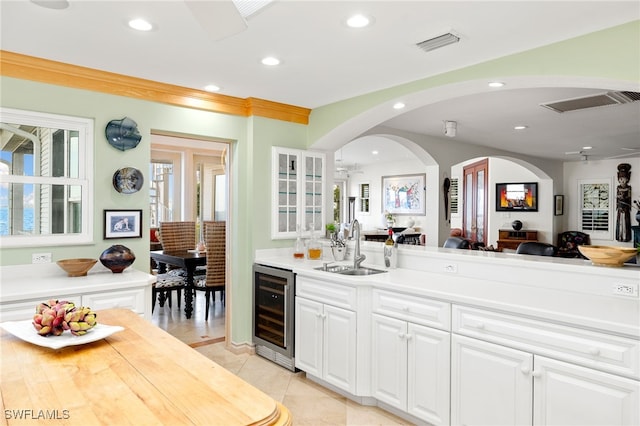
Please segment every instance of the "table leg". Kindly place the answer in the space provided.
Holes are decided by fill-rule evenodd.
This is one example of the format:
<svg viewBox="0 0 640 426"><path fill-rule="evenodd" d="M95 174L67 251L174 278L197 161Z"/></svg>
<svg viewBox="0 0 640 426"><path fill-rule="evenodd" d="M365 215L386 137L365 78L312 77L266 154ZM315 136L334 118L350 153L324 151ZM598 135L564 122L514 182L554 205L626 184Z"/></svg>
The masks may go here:
<svg viewBox="0 0 640 426"><path fill-rule="evenodd" d="M186 286L184 300L185 298L185 314L187 319L191 318L193 310L193 300L194 278L194 271L195 267L193 268L188 268L187 271Z"/></svg>

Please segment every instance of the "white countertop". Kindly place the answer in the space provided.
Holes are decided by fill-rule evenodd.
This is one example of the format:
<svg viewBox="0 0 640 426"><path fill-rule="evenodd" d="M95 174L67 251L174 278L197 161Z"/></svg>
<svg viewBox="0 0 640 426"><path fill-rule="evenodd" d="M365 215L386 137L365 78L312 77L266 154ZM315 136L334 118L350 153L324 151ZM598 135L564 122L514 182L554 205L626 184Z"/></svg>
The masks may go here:
<svg viewBox="0 0 640 426"><path fill-rule="evenodd" d="M0 303L7 303L21 300L40 299L46 300L60 294L73 294L80 293L85 294L112 290L118 288L132 288L148 286L156 280L154 276L129 267L121 273L115 274L98 262L85 277L68 277L66 273L54 263L43 264L13 265L0 267Z"/></svg>
<svg viewBox="0 0 640 426"><path fill-rule="evenodd" d="M581 259L567 259L415 246L406 246L399 249L399 268L380 274L365 276L347 276L313 269L331 261L327 249L321 261L294 260L289 249L258 250L254 258L257 263L293 270L298 275L356 286L364 285L419 295L460 304L484 307L622 335L640 339L640 298L613 294L613 284L640 285L640 266L626 266L619 268L596 267ZM362 265L382 269L382 247L380 243L363 242L360 249L368 257Z"/></svg>

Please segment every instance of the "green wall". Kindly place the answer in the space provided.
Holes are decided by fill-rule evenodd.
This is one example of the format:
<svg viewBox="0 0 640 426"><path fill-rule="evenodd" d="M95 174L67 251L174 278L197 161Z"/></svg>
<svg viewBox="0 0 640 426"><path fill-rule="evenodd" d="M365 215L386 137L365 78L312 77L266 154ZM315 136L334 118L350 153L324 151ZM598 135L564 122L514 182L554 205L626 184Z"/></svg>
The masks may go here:
<svg viewBox="0 0 640 426"><path fill-rule="evenodd" d="M93 92L4 77L0 80L2 90L0 104L4 107L83 117L94 118L94 228L93 233L94 243L89 245L12 248L0 249L0 265L31 264L31 253L51 252L53 261L73 257L97 257L112 244L122 244L130 248L137 256L133 268L149 272L149 256L148 231L143 231L143 239L103 240L103 209L143 209L143 229L149 229L148 184L135 194L120 194L114 190L111 183L114 171L125 166L139 168L147 178L150 158L150 135L152 130L232 140L230 177L231 231L233 238L231 245L230 281L232 286L232 342L251 342L251 267L255 247L286 246L287 242L271 242L269 225L271 145L303 148L306 141L306 126L262 118L248 118L207 112ZM104 129L108 122L128 116L136 121L142 136L140 144L134 149L123 152L111 147L104 136Z"/></svg>

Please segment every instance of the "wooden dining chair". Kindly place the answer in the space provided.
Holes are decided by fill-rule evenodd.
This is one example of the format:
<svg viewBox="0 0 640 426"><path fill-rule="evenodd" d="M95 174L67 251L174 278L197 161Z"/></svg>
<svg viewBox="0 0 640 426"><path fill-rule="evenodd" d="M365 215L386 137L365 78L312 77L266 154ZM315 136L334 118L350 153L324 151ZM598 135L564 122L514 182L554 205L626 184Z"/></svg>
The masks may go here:
<svg viewBox="0 0 640 426"><path fill-rule="evenodd" d="M177 296L178 308L181 307L182 290L186 287L186 279L178 275L173 275L166 273L157 275L157 280L152 287L152 314L155 310L156 300L160 306L164 308L165 302L168 302L169 307L172 308L172 292L176 292Z"/></svg>
<svg viewBox="0 0 640 426"><path fill-rule="evenodd" d="M194 221L172 221L168 222L160 222L160 239L163 251L178 251L195 249L196 245L196 225Z"/></svg>
<svg viewBox="0 0 640 426"><path fill-rule="evenodd" d="M159 233L159 240L162 245L162 250L168 252L194 249L196 245L196 227L194 221L168 221L166 222L160 222ZM169 306L172 307L172 292L176 291L178 298L178 305L180 308L182 291L186 284L186 271L181 268L168 266L170 269L165 273L157 275L157 279L152 288L152 313L155 307L156 301L163 307L165 301L169 301Z"/></svg>
<svg viewBox="0 0 640 426"><path fill-rule="evenodd" d="M221 291L221 304L225 304L226 263L226 221L208 221L203 223L206 249L206 273L204 278L197 280L194 287L196 291L204 291L206 300L205 320L208 320L209 309L211 300L215 303L215 292Z"/></svg>

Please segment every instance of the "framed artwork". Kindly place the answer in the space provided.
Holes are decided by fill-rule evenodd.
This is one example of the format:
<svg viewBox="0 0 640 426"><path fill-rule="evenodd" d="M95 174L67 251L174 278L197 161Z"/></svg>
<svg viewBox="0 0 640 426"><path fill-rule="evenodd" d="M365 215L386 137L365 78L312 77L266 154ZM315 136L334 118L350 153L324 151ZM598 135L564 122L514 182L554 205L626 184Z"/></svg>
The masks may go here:
<svg viewBox="0 0 640 426"><path fill-rule="evenodd" d="M555 211L554 214L556 216L563 215L563 211L564 197L563 195L555 195L554 198Z"/></svg>
<svg viewBox="0 0 640 426"><path fill-rule="evenodd" d="M538 183L500 183L496 184L496 211L538 211Z"/></svg>
<svg viewBox="0 0 640 426"><path fill-rule="evenodd" d="M129 238L142 238L142 210L104 210L104 239Z"/></svg>
<svg viewBox="0 0 640 426"><path fill-rule="evenodd" d="M382 176L382 211L395 215L426 215L425 194L425 188L426 174L414 174L412 175Z"/></svg>

